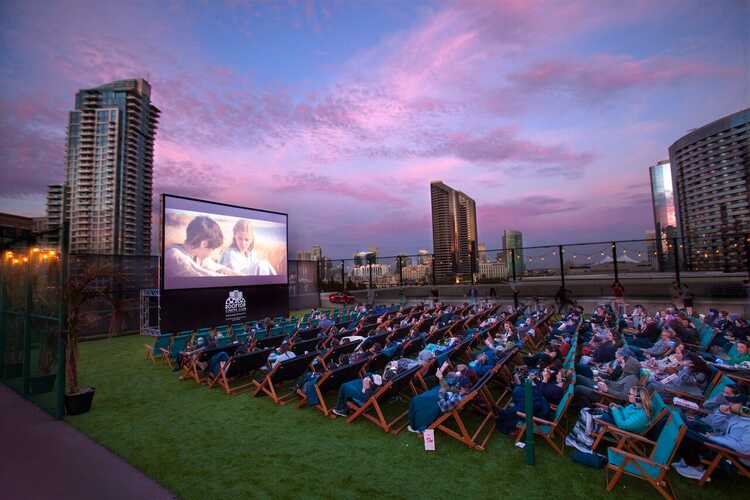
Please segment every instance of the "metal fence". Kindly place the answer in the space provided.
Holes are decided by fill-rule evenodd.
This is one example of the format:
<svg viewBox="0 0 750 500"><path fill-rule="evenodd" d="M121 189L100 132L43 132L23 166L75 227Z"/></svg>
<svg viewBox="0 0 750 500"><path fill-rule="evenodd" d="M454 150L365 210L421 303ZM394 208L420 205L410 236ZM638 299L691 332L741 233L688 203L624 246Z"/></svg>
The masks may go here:
<svg viewBox="0 0 750 500"><path fill-rule="evenodd" d="M350 259L324 259L317 261L320 290L327 292L373 288L467 284L477 285L514 284L521 294L530 296L541 292L534 284L545 283L559 287L576 288L587 296L609 295L614 282L619 281L625 289L639 295L670 296L699 278L705 282L700 290L709 296L742 298L747 296L747 276L750 271L750 233L724 233L684 238L625 240L522 247L522 248L482 250L471 256L472 270L470 281L456 271L457 265L452 257L426 254ZM437 273L433 263L437 257L442 262L454 262L454 271L446 273L442 270ZM581 286L597 282L597 286L585 292Z"/></svg>

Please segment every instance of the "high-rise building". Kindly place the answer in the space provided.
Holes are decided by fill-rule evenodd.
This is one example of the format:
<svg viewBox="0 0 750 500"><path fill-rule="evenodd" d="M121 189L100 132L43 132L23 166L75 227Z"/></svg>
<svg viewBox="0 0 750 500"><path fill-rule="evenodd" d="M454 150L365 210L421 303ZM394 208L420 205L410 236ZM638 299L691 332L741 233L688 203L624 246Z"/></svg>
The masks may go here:
<svg viewBox="0 0 750 500"><path fill-rule="evenodd" d="M674 254L670 250L670 244L677 235L677 227L671 167L669 160L663 160L654 165L649 167L654 224L655 229L654 234L657 241L656 247L658 268L663 271L674 269Z"/></svg>
<svg viewBox="0 0 750 500"><path fill-rule="evenodd" d="M675 201L677 226L684 245L681 255L688 269L736 271L746 269L746 247L744 239L740 234L750 231L750 107L717 120L690 132L671 145L669 150Z"/></svg>
<svg viewBox="0 0 750 500"><path fill-rule="evenodd" d="M515 254L515 270L516 276L522 275L524 271L523 237L521 232L516 230L504 230L502 238L502 246L508 272L512 274L513 268L513 257Z"/></svg>
<svg viewBox="0 0 750 500"><path fill-rule="evenodd" d="M64 202L64 185L49 185L47 192L46 210L47 230L44 238L48 247L60 247L60 240L59 233L54 232L63 226Z"/></svg>
<svg viewBox="0 0 750 500"><path fill-rule="evenodd" d="M479 244L478 245L478 261L483 263L488 261L486 244L481 243Z"/></svg>
<svg viewBox="0 0 750 500"><path fill-rule="evenodd" d="M429 251L429 250L424 249L420 249L419 251L418 249L418 264L425 265L429 265L431 261L431 255Z"/></svg>
<svg viewBox="0 0 750 500"><path fill-rule="evenodd" d="M150 101L151 88L146 80L137 79L116 81L94 88L81 90L76 94L74 110L69 113L65 168L64 219L69 222L69 250L74 253L92 253L126 255L149 254L151 249L151 227L153 148L157 126L159 111Z"/></svg>
<svg viewBox="0 0 750 500"><path fill-rule="evenodd" d="M657 247L658 242L656 239L656 234L654 230L645 230L646 259L654 270L660 270L658 258L659 254Z"/></svg>
<svg viewBox="0 0 750 500"><path fill-rule="evenodd" d="M477 236L476 207L474 200L465 194L450 187L440 181L433 181L431 185L431 200L434 260L433 264L436 283L449 283L470 281L476 269Z"/></svg>
<svg viewBox="0 0 750 500"><path fill-rule="evenodd" d="M297 254L297 260L300 261L309 261L313 260L312 257L311 253L306 251L298 251Z"/></svg>
<svg viewBox="0 0 750 500"><path fill-rule="evenodd" d="M322 250L320 245L313 245L311 251L311 256L312 260L319 261L321 260L322 256Z"/></svg>

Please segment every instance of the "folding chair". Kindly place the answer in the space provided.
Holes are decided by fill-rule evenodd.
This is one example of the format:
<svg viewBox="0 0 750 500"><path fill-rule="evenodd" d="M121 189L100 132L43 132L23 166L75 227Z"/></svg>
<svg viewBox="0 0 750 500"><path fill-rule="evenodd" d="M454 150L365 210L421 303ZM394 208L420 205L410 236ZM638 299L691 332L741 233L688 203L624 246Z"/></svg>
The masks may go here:
<svg viewBox="0 0 750 500"><path fill-rule="evenodd" d="M703 444L715 453L714 457L710 459L701 459L702 463L707 466L699 482L699 486L703 486L710 478L715 469L717 468L723 459L727 459L737 468L737 472L741 475L750 478L750 468L745 464L750 462L750 454L741 454L735 451L710 442L711 441L704 441Z"/></svg>
<svg viewBox="0 0 750 500"><path fill-rule="evenodd" d="M162 351L168 348L172 339L172 333L166 333L155 337L153 343L154 344L145 344L146 353L145 355L146 359L150 359L152 362L156 363L158 359L162 359L164 354Z"/></svg>
<svg viewBox="0 0 750 500"><path fill-rule="evenodd" d="M401 413L390 420L387 419L383 411L382 404L396 396L405 396L406 389L411 389L412 394L418 394L412 382L422 366L416 366L401 373L392 379L382 384L382 386L375 391L361 407L352 402L347 403L348 408L355 412L347 418L347 423L352 423L360 417L363 417L372 422L386 432L390 432L393 427L408 414L408 410Z"/></svg>
<svg viewBox="0 0 750 500"><path fill-rule="evenodd" d="M285 394L279 395L277 389L279 389L284 382L297 379L305 373L313 359L317 356L317 352L286 360L278 364L259 381L252 381L256 388L253 396L257 397L266 394L277 404L284 404L296 395L294 390L289 391Z"/></svg>
<svg viewBox="0 0 750 500"><path fill-rule="evenodd" d="M318 352L317 346L320 342L320 340L316 338L312 338L308 340L297 341L293 342L291 346L291 350L298 356L311 352Z"/></svg>
<svg viewBox="0 0 750 500"><path fill-rule="evenodd" d="M275 336L269 336L259 339L256 338L256 340L253 346L253 349L263 349L271 347L275 348L280 346L287 338L283 335L277 335Z"/></svg>
<svg viewBox="0 0 750 500"><path fill-rule="evenodd" d="M216 376L209 379L208 386L210 388L217 384L224 389L227 394L232 395L247 387L253 386L253 381L251 380L247 383L239 385L233 385L237 380L241 380L249 377L258 370L265 365L269 355L275 349L269 348L233 356L229 361L221 365L219 372Z"/></svg>
<svg viewBox="0 0 750 500"><path fill-rule="evenodd" d="M440 431L452 438L472 449L483 451L494 431L495 417L495 406L490 393L486 389L486 385L493 376L491 370L477 380L469 391L454 408L442 414L427 428ZM476 411L482 419L475 429L471 432L469 420L465 419L463 413L471 409ZM484 433L484 439L479 440Z"/></svg>
<svg viewBox="0 0 750 500"><path fill-rule="evenodd" d="M596 435L594 442L591 448L596 449L605 437L609 436L617 442L616 447L623 449L629 449L634 452L641 452L637 440L629 440L633 433L620 429L613 424L609 423L597 418L593 419L600 428L599 432ZM664 418L668 417L670 410L663 400L659 393L655 392L651 396L651 402L652 414L647 429L639 436L647 436Z"/></svg>
<svg viewBox="0 0 750 500"><path fill-rule="evenodd" d="M565 414L570 403L573 397L574 388L574 384L569 384L567 389L557 407L552 421L547 420L534 416L532 417L534 425L534 434L540 435L558 454L562 456L563 452L565 433L560 424L561 420ZM526 430L525 419L524 423L520 424L516 443L520 442L525 434ZM526 414L522 412L517 412L518 417L526 418ZM560 437L560 446L555 441L556 435Z"/></svg>
<svg viewBox="0 0 750 500"><path fill-rule="evenodd" d="M326 416L330 416L332 410L325 401L324 395L328 392L337 389L344 383L355 379L359 377L359 373L363 366L367 363L368 359L363 359L351 364L346 365L330 370L324 372L315 384L314 389L319 403L313 407L321 411ZM297 408L301 407L308 402L308 395L303 391L298 389L297 393L300 398Z"/></svg>
<svg viewBox="0 0 750 500"><path fill-rule="evenodd" d="M210 349L206 349L191 356L183 362L182 373L179 380L191 378L199 384L209 380L210 376L206 374L206 371L200 368L200 363L209 363L212 357L224 351L229 357L233 356L240 344L230 344L223 346L217 346Z"/></svg>
<svg viewBox="0 0 750 500"><path fill-rule="evenodd" d="M354 342L347 342L327 350L318 358L324 370L327 370L329 364L337 359L344 354L350 354L356 350L358 343Z"/></svg>
<svg viewBox="0 0 750 500"><path fill-rule="evenodd" d="M174 368L174 366L180 362L180 355L187 349L188 343L192 335L190 334L186 334L184 335L180 335L173 337L171 344L168 348L161 348L162 356L167 362L170 368Z"/></svg>
<svg viewBox="0 0 750 500"><path fill-rule="evenodd" d="M687 430L687 427L678 412L671 412L670 416L655 442L641 436L634 435L630 437L641 441L646 445L651 445L653 448L648 458L617 447L608 447L608 464L605 470L607 485L607 491L611 491L624 474L647 481L667 500L674 500L674 493L666 477L675 454ZM609 477L609 470L615 473L610 481Z"/></svg>

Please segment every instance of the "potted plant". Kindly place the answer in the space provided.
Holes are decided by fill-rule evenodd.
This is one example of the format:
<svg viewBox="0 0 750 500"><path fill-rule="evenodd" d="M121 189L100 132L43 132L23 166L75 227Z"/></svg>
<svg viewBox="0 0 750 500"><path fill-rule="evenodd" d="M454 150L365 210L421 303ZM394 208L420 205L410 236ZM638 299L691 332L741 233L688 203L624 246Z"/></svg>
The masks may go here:
<svg viewBox="0 0 750 500"><path fill-rule="evenodd" d="M88 412L91 407L95 392L95 387L81 388L78 381L79 333L86 316L85 305L91 301L103 298L110 302L114 301L112 292L114 285L122 282L122 277L109 267L95 263L84 268L68 278L64 286L63 299L67 309L67 316L66 327L63 337L65 345L65 361L67 388L65 399L66 414L71 415L76 415Z"/></svg>

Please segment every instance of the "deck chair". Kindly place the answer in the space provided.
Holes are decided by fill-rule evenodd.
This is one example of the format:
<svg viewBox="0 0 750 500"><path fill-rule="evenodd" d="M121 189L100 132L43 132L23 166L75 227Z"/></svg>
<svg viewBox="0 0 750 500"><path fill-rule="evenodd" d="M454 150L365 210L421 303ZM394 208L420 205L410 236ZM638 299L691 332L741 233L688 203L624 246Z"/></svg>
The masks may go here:
<svg viewBox="0 0 750 500"><path fill-rule="evenodd" d="M325 400L324 395L328 392L337 389L344 383L355 379L359 377L359 373L363 366L367 363L368 359L363 359L351 364L346 365L324 372L318 380L314 387L319 403L313 407L321 411L326 416L331 416L332 408L329 407ZM301 389L296 392L300 398L297 408L299 408L306 404L308 399L306 394Z"/></svg>
<svg viewBox="0 0 750 500"><path fill-rule="evenodd" d="M307 370L310 364L319 353L315 352L289 359L278 364L259 381L253 381L255 388L253 396L258 397L264 394L268 396L277 404L284 404L294 397L296 393L292 390L280 395L278 391L283 383L291 380L295 380L302 376Z"/></svg>
<svg viewBox="0 0 750 500"><path fill-rule="evenodd" d="M357 347L358 343L354 342L348 342L339 345L335 347L329 349L319 356L319 360L324 370L328 369L328 365L333 361L337 360L341 355L345 354L349 354L355 351Z"/></svg>
<svg viewBox="0 0 750 500"><path fill-rule="evenodd" d="M170 368L173 368L180 363L180 355L187 349L188 343L192 335L189 334L175 336L172 340L171 345L167 348L161 348L162 356L167 362Z"/></svg>
<svg viewBox="0 0 750 500"><path fill-rule="evenodd" d="M495 428L495 406L490 393L486 389L486 384L493 378L493 374L490 370L478 380L458 404L451 410L443 413L427 428L439 431L472 449L483 451ZM477 411L482 419L473 431L469 428L471 420L464 418L469 410Z"/></svg>
<svg viewBox="0 0 750 500"><path fill-rule="evenodd" d="M710 478L715 469L716 469L724 458L729 461L736 467L739 474L750 479L750 467L743 462L750 462L750 454L741 454L735 451L710 442L711 441L704 441L703 444L715 453L712 459L702 458L701 461L706 467L702 477L699 481L699 486L703 486Z"/></svg>
<svg viewBox="0 0 750 500"><path fill-rule="evenodd" d="M608 464L605 471L607 482L607 491L611 491L624 474L648 481L665 499L674 500L674 493L668 481L667 476L672 460L686 432L687 427L679 413L673 411L662 429L656 442L651 441L641 436L634 435L630 437L641 441L646 445L654 446L648 457L632 453L627 450L615 447L608 448ZM608 479L610 470L614 472L612 479Z"/></svg>
<svg viewBox="0 0 750 500"><path fill-rule="evenodd" d="M716 394L713 392L717 385L721 383L722 375L721 371L712 367L712 375L706 386L702 395L698 395L684 392L669 388L664 388L663 392L671 397L667 398L671 401L671 398L676 397L689 400L701 404L712 394ZM723 391L723 385L721 389Z"/></svg>
<svg viewBox="0 0 750 500"><path fill-rule="evenodd" d="M205 371L200 369L199 363L208 363L214 355L223 352L227 353L229 357L233 356L240 344L231 344L223 346L217 346L210 349L206 349L188 358L183 364L180 380L191 378L200 384L210 379L210 375Z"/></svg>
<svg viewBox="0 0 750 500"><path fill-rule="evenodd" d="M364 377L365 372L374 373L382 373L386 366L388 362L394 359L399 354L395 354L394 357L390 357L382 352L370 358L368 363L362 367L361 373Z"/></svg>
<svg viewBox="0 0 750 500"><path fill-rule="evenodd" d="M636 453L640 453L642 449L638 445L638 440L631 440L630 437L633 433L620 429L614 425L599 419L595 417L594 421L599 427L599 431L596 435L594 442L591 448L596 449L603 439L608 436L617 442L616 447L622 449L628 449ZM669 416L670 410L659 393L653 392L651 396L651 402L652 414L647 429L639 436L647 436L661 421Z"/></svg>
<svg viewBox="0 0 750 500"><path fill-rule="evenodd" d="M408 410L398 414L389 421L385 416L382 405L394 397L407 395L407 389L413 395L418 393L413 384L414 378L421 368L421 366L416 366L401 373L389 381L383 383L381 387L376 390L361 407L352 402L347 403L348 408L354 411L347 419L347 423L352 423L360 417L363 417L372 422L379 427L385 432L390 432L398 422L402 420L408 414Z"/></svg>
<svg viewBox="0 0 750 500"><path fill-rule="evenodd" d="M312 338L308 340L296 341L292 344L291 349L297 356L303 355L307 352L317 352L316 346L320 343L320 339L316 338Z"/></svg>
<svg viewBox="0 0 750 500"><path fill-rule="evenodd" d="M296 341L305 340L309 340L317 337L321 332L320 328L315 327L311 328L302 329L298 330L294 337Z"/></svg>
<svg viewBox="0 0 750 500"><path fill-rule="evenodd" d="M253 346L253 349L263 349L271 347L275 348L280 346L286 339L286 336L282 335L278 335L274 336L269 336L256 340Z"/></svg>
<svg viewBox="0 0 750 500"><path fill-rule="evenodd" d="M565 433L560 424L562 418L564 417L568 407L573 398L574 384L569 384L567 389L557 407L552 421L547 420L534 416L532 417L534 425L534 434L540 435L558 454L562 456L563 452ZM519 430L516 443L520 442L525 434L526 430L526 426L525 421L519 425ZM525 419L526 415L522 412L517 412L517 415ZM560 444L558 445L555 440L558 435L560 439Z"/></svg>
<svg viewBox="0 0 750 500"><path fill-rule="evenodd" d="M163 350L168 348L172 339L172 333L166 333L155 337L152 344L145 344L146 353L145 355L146 359L150 359L152 362L156 363L158 359L162 359L163 355L162 349Z"/></svg>
<svg viewBox="0 0 750 500"><path fill-rule="evenodd" d="M217 384L224 389L227 394L233 395L242 390L253 385L252 380L238 386L235 382L244 380L251 376L258 370L265 365L269 355L275 349L271 348L266 349L260 350L233 356L228 362L222 364L219 372L216 376L209 379L208 386L210 388Z"/></svg>

